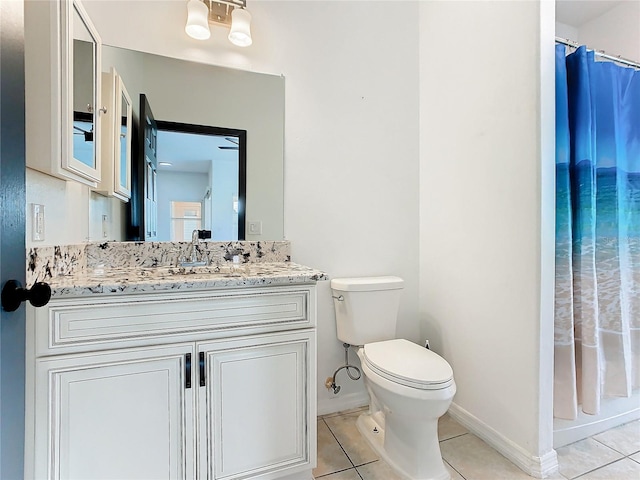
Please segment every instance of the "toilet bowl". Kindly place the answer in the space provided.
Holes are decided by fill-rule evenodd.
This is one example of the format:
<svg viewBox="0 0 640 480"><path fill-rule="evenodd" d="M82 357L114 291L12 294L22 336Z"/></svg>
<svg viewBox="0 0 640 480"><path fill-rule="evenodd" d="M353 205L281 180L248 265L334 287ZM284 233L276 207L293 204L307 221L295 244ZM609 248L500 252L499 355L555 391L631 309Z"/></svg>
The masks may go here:
<svg viewBox="0 0 640 480"><path fill-rule="evenodd" d="M450 478L442 460L437 432L438 420L448 409L456 390L450 366L438 355L413 343L398 339L365 345L357 350L361 363L367 388L372 401L369 411L358 418L357 427L379 456L400 474L411 480L446 480ZM381 346L390 353L388 357L378 355L372 359L369 351Z"/></svg>
<svg viewBox="0 0 640 480"><path fill-rule="evenodd" d="M358 429L380 457L402 476L409 480L446 480L450 478L442 460L437 433L438 419L448 410L456 390L452 369L446 361L436 353L407 340L394 338L400 294L404 281L397 277L336 278L331 281L335 308L338 337L343 343L354 346L361 362L365 385L370 397L369 411L361 415L357 421Z"/></svg>

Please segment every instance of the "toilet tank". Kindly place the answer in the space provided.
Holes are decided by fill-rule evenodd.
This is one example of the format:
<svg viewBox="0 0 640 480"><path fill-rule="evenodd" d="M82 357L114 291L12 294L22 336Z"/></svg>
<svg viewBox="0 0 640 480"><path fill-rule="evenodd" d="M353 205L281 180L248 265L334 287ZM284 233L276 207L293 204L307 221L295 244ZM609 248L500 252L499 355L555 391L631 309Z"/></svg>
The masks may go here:
<svg viewBox="0 0 640 480"><path fill-rule="evenodd" d="M344 343L359 345L395 338L397 317L400 297L404 282L401 278L392 276L375 277L337 278L330 281L333 296L336 315L337 337Z"/></svg>

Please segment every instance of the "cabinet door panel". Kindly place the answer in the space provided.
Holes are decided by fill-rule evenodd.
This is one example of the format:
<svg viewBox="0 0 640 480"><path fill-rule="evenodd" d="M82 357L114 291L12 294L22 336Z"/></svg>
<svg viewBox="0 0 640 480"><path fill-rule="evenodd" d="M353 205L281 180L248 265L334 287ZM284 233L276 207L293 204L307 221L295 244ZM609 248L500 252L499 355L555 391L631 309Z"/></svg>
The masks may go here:
<svg viewBox="0 0 640 480"><path fill-rule="evenodd" d="M264 336L237 342L221 342L216 346L202 344L198 350L206 352L207 376L207 386L200 391L201 406L200 437L202 455L209 459L209 470L204 478L217 479L239 479L262 475L266 478L275 478L284 471L295 472L297 466L309 469L310 460L309 434L316 431L310 429L308 393L310 356L314 353L312 332L301 334ZM209 436L209 442L203 442L205 427ZM206 413L202 411L202 404L206 405Z"/></svg>
<svg viewBox="0 0 640 480"><path fill-rule="evenodd" d="M66 365L70 360L40 361L38 367L40 374L48 376L51 411L49 426L51 443L50 478L71 479L171 479L193 477L192 460L186 452L193 451L193 429L192 424L193 396L190 389L185 389L185 354L192 354L192 346L184 346L114 354L95 355L84 364L75 359L75 366Z"/></svg>

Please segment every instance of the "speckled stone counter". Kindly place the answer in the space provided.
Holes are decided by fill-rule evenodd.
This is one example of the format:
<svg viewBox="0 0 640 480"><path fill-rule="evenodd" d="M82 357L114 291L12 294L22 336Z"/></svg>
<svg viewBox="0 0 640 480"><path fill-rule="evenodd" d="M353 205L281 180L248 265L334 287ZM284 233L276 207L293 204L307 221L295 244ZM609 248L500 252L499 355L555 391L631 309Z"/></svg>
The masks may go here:
<svg viewBox="0 0 640 480"><path fill-rule="evenodd" d="M37 281L46 281L52 287L52 298L77 296L123 294L156 291L167 291L254 286L276 286L320 281L328 278L324 272L290 262L289 241L276 242L202 242L197 245L200 258L206 258L210 265L199 267L177 267L177 258L189 251L190 243L152 242L115 242L31 248L27 253L27 286ZM241 264L232 263L233 256L238 256Z"/></svg>
<svg viewBox="0 0 640 480"><path fill-rule="evenodd" d="M121 294L166 291L178 291L199 289L289 285L320 281L328 278L324 272L289 262L265 263L244 264L237 268L231 266L215 267L192 267L188 268L172 267L161 267L118 269L100 269L71 276L59 276L48 281L52 289L52 297L59 298L67 296L82 296L100 294Z"/></svg>

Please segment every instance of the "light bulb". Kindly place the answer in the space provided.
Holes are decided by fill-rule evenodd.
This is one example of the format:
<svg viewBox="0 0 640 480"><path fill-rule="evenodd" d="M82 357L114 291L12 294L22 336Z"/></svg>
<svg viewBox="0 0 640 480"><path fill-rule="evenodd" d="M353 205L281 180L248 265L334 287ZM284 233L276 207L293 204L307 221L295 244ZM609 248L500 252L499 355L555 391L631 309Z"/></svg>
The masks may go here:
<svg viewBox="0 0 640 480"><path fill-rule="evenodd" d="M240 8L234 8L232 12L232 22L230 32L228 38L235 45L243 47L250 46L252 43L251 33L250 31L251 15L248 10Z"/></svg>
<svg viewBox="0 0 640 480"><path fill-rule="evenodd" d="M188 13L187 23L185 27L186 33L192 38L200 40L206 40L210 37L210 33L208 21L208 8L201 0L190 0L187 5Z"/></svg>

